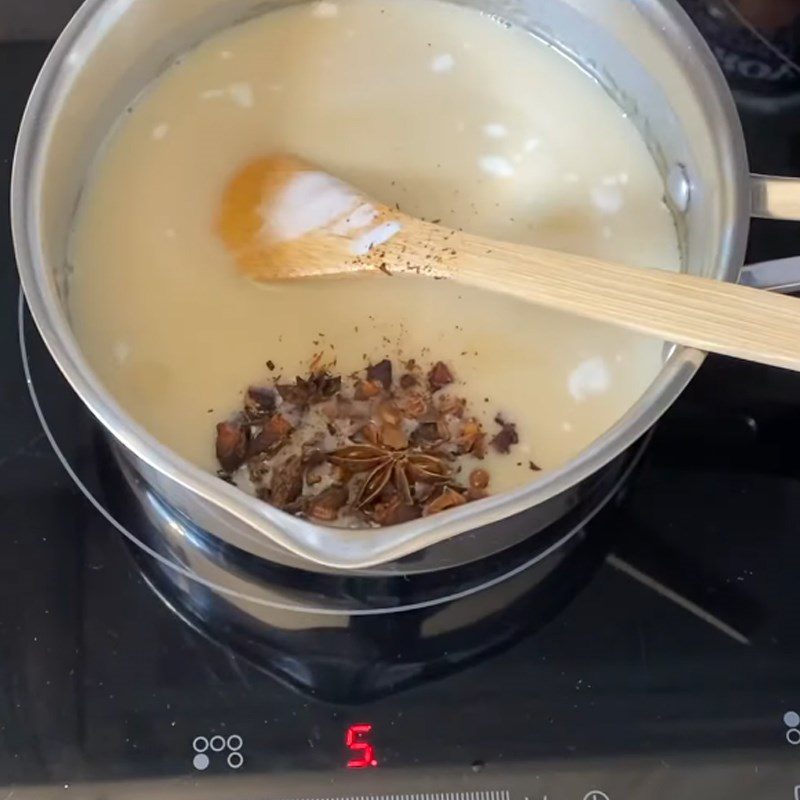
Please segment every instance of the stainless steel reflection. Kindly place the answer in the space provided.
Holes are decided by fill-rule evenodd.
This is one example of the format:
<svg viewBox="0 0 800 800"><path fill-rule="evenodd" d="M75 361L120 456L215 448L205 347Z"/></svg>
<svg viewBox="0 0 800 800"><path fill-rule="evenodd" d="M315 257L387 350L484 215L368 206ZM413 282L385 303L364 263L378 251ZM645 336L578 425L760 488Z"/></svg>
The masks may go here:
<svg viewBox="0 0 800 800"><path fill-rule="evenodd" d="M529 510L460 536L454 540L445 540L401 559L360 570L347 570L350 575L388 576L398 574L409 576L461 567L507 551L546 528L549 534L556 523L562 524L570 518L575 529L585 525L612 497L638 461L644 448L641 443L635 448L630 448L563 497L552 499L534 510ZM240 571L232 562L245 560L241 554L201 529L153 492L125 459L121 447L115 446L114 451L124 476L146 517L146 524L129 528L132 537L165 557L170 564L177 564L214 585L226 585L225 572L236 573ZM268 560L285 566L323 573L336 573L335 569L309 562L276 549ZM215 565L211 571L204 566L207 562Z"/></svg>
<svg viewBox="0 0 800 800"><path fill-rule="evenodd" d="M112 437L127 469L194 525L234 547L266 559L341 569L367 569L437 546L438 557L456 562L470 542L493 549L491 525L526 512L523 536L535 533L577 503L596 473L642 436L672 403L702 363L703 353L683 348L668 348L663 369L644 396L620 421L572 461L530 486L435 517L380 531L345 532L301 521L259 502L177 457L130 419L99 382L78 348L68 320L69 268L66 241L87 169L110 127L132 99L180 53L222 27L285 3L251 0L88 0L56 43L34 90L22 125L12 180L12 224L20 274L31 312L51 353L75 390ZM548 0L467 0L469 4L518 24L565 49L602 83L640 128L665 179L677 169L687 182L680 202L672 202L687 271L733 282L741 270L753 197L759 213L797 214L798 182L779 183L759 177L753 192L738 117L719 68L697 31L675 0Z"/></svg>
<svg viewBox="0 0 800 800"><path fill-rule="evenodd" d="M744 267L740 277L740 283L755 288L764 289L787 294L800 291L800 256L764 262Z"/></svg>

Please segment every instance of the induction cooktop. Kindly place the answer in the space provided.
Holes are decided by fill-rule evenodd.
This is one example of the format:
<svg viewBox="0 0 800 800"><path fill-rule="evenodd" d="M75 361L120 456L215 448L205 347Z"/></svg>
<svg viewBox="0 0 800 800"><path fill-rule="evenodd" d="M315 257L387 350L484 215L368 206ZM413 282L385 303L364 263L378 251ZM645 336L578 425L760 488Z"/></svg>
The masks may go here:
<svg viewBox="0 0 800 800"><path fill-rule="evenodd" d="M167 800L611 800L638 798L800 798L800 375L713 357L647 441L637 447L599 514L550 540L552 547L516 550L481 573L458 573L428 592L435 600L367 615L359 581L341 578L335 590L351 603L330 614L306 586L303 605L280 594L258 600L264 635L205 601L192 573L177 573L141 547L141 525L102 438L51 362L21 304L8 227L0 227L0 274L0 364L0 800L163 798ZM800 175L800 114L793 103L796 83L761 93L750 79L738 89L754 170ZM48 43L0 44L0 151L5 185L19 116ZM750 261L800 255L800 225L761 222L753 226ZM291 584L291 576L279 571L267 576L277 589ZM379 590L395 598L403 591L388 580ZM1 192L0 216L7 220L7 191ZM228 598L237 611L254 598Z"/></svg>

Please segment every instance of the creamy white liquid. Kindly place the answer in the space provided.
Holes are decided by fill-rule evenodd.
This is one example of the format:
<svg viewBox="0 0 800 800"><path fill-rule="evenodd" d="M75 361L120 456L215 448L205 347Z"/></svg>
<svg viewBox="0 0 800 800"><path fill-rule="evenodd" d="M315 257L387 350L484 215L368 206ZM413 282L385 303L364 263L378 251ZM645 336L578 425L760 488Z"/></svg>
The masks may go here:
<svg viewBox="0 0 800 800"><path fill-rule="evenodd" d="M314 352L338 357L338 369L347 372L387 356L447 361L459 378L459 389L493 432L496 412L517 424L522 442L507 456L490 455L491 489L498 492L535 479L528 459L549 470L571 458L616 421L652 381L661 365L661 342L450 283L422 278L365 278L275 286L257 285L242 278L214 230L221 194L233 173L250 160L275 151L293 152L407 212L483 234L643 265L677 269L679 255L672 219L662 203L662 183L642 139L600 86L555 50L522 31L507 28L474 11L431 0L350 0L289 7L219 34L185 56L152 87L114 131L89 181L73 234L71 306L76 334L91 364L125 409L160 440L203 468L214 469L214 424L241 406L242 389L271 375L264 364L271 359L285 376L305 373Z"/></svg>

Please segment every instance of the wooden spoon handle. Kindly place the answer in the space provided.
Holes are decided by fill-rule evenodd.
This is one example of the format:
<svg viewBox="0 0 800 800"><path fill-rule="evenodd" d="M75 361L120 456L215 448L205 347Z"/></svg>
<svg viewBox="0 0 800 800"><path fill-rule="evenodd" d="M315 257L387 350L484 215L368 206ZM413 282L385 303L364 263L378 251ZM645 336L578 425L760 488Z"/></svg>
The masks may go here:
<svg viewBox="0 0 800 800"><path fill-rule="evenodd" d="M437 271L469 285L500 292L556 309L611 323L672 342L751 361L800 371L800 301L791 297L681 273L638 268L516 244L502 243L462 233L444 232L435 226L428 226L421 240L429 252L443 252Z"/></svg>
<svg viewBox="0 0 800 800"><path fill-rule="evenodd" d="M257 280L283 280L302 277L400 271L452 278L471 285L601 321L608 322L668 341L800 372L800 302L789 297L684 274L637 268L526 246L496 242L410 217L399 209L375 203L355 189L293 156L277 154L249 163L227 188L219 223L220 234L246 275ZM244 227L240 224L242 208L249 209Z"/></svg>

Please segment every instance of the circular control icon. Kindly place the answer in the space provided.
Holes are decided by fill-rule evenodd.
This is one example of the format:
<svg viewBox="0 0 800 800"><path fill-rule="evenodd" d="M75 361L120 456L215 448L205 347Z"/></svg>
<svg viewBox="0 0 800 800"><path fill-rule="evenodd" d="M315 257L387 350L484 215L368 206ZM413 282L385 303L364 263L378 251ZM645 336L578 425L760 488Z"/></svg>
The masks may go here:
<svg viewBox="0 0 800 800"><path fill-rule="evenodd" d="M208 756L204 753L199 753L194 756L193 761L193 766L196 770L201 771L205 771L210 765L210 760Z"/></svg>
<svg viewBox="0 0 800 800"><path fill-rule="evenodd" d="M214 754L219 754L230 770L238 770L242 768L245 762L245 757L242 751L244 744L244 738L238 734L233 734L226 737L218 734L211 736L197 736L192 741L192 747L194 754L192 760L192 765L195 770L203 772L212 767L212 762L217 760Z"/></svg>
<svg viewBox="0 0 800 800"><path fill-rule="evenodd" d="M788 729L785 734L786 740L790 745L795 747L800 746L800 715L797 711L789 710L783 715L783 721Z"/></svg>

